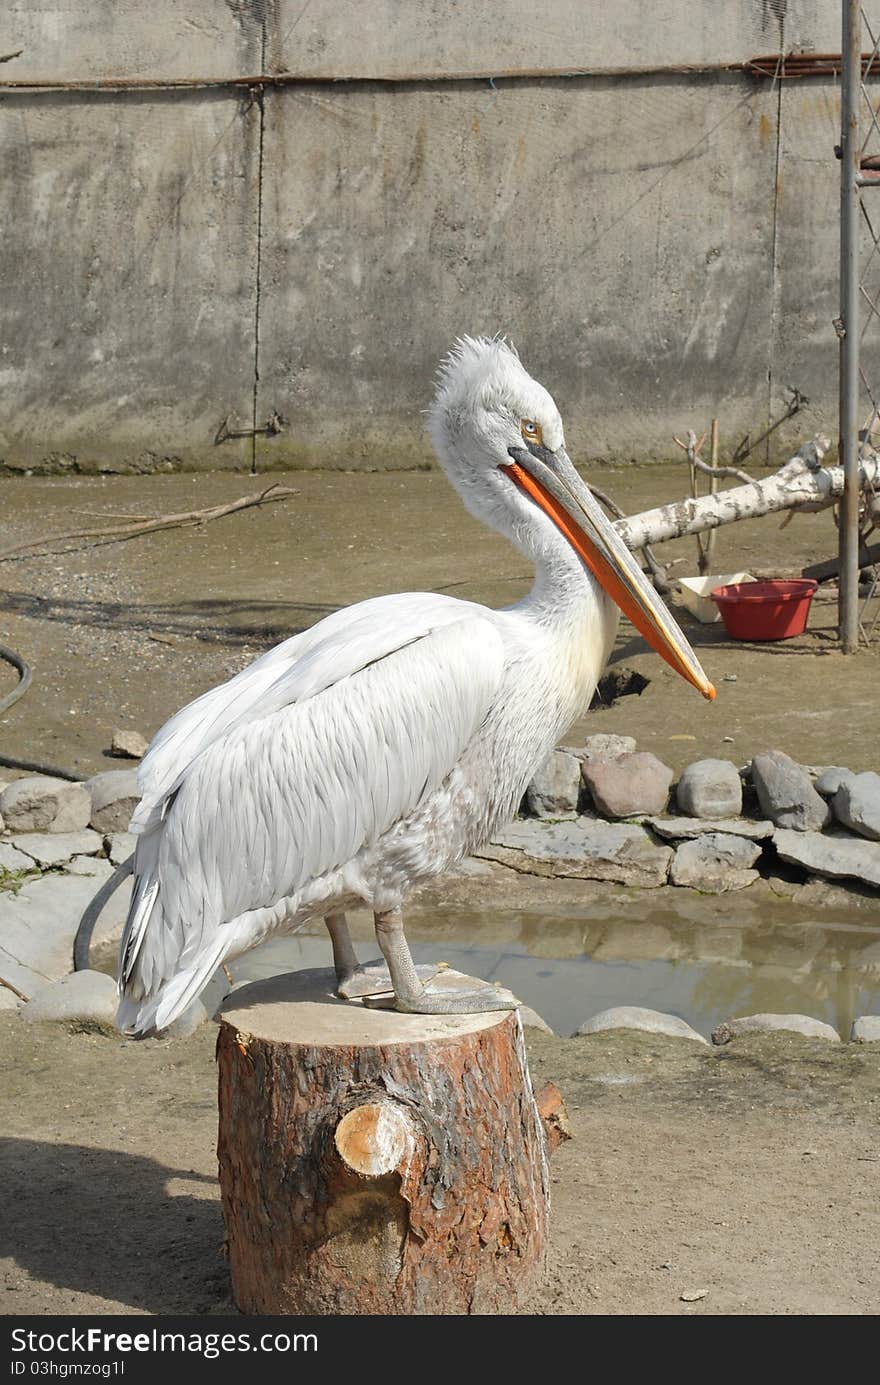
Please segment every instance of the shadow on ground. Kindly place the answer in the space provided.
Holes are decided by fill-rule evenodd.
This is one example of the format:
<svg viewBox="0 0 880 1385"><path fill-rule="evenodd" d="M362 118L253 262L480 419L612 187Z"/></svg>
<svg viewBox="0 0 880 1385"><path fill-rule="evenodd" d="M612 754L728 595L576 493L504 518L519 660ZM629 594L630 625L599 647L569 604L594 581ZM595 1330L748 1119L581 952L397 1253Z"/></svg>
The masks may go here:
<svg viewBox="0 0 880 1385"><path fill-rule="evenodd" d="M8 1256L33 1279L154 1314L229 1312L228 1274L222 1250L224 1230L220 1204L194 1193L196 1188L216 1188L216 1180L192 1170L173 1170L149 1158L78 1145L5 1138L0 1139L0 1164L4 1209L0 1227L0 1255ZM24 1297L15 1307L33 1311ZM26 1295L27 1283L16 1286ZM12 1295L6 1294L7 1312Z"/></svg>
<svg viewBox="0 0 880 1385"><path fill-rule="evenodd" d="M298 633L338 608L333 604L298 601L201 600L176 602L171 605L149 605L53 596L43 597L24 591L5 591L0 599L0 609L8 613L70 626L143 631L237 644L258 640L281 640Z"/></svg>

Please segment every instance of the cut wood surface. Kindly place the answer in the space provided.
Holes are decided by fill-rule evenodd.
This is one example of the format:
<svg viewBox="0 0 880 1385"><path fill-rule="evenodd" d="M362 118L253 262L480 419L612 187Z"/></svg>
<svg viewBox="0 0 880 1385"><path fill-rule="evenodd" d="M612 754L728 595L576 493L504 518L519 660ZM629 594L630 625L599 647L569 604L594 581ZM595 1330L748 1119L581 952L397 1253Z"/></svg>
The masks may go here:
<svg viewBox="0 0 880 1385"><path fill-rule="evenodd" d="M218 1043L220 1123L218 1153L233 1295L242 1312L266 1314L448 1314L512 1312L526 1304L544 1271L549 1194L544 1133L528 1075L521 1024L515 1011L465 1016L423 1016L368 1009L334 996L335 974L329 970L308 970L253 983L236 991L223 1005ZM446 971L432 984L461 987L463 977Z"/></svg>

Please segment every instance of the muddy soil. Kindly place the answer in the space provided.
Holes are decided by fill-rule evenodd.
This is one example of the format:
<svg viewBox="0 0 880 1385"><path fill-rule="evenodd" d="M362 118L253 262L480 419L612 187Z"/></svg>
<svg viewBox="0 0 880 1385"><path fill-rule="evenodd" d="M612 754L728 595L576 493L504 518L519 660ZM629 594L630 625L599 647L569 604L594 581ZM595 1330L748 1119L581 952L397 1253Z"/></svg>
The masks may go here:
<svg viewBox="0 0 880 1385"><path fill-rule="evenodd" d="M552 1158L552 1243L548 1283L529 1309L536 1314L874 1314L880 1311L880 1154L876 1140L880 1097L880 1052L788 1036L740 1041L714 1052L687 1041L621 1033L576 1040L529 1037L529 1059L535 1082L553 1079L566 1096L575 1138ZM190 1040L129 1043L98 1033L76 1033L1 1016L0 1045L11 1056L1 1077L5 1132L0 1142L4 1214L0 1224L0 1312L7 1314L207 1314L231 1312L216 1179L215 1030L209 1025Z"/></svg>
<svg viewBox="0 0 880 1385"><path fill-rule="evenodd" d="M848 1314L880 1311L877 1115L880 1096L880 1054L863 1047L784 1038L742 1041L716 1052L688 1043L622 1034L581 1040L529 1039L534 1080L555 1079L568 1101L576 1138L553 1157L553 1242L549 1286L532 1311L550 1314ZM35 686L0 722L1 750L92 772L112 766L106 754L113 728L130 725L149 735L184 701L231 674L270 644L346 603L387 590L439 589L500 606L519 597L530 581L521 557L466 516L439 474L308 474L285 478L300 491L295 501L221 521L206 529L1 566L0 641L17 649L34 665ZM224 1313L229 1307L216 1183L214 1033L210 1025L189 1040L128 1044L117 1037L27 1024L0 1014L3 1218L0 1223L5 1313ZM716 627L685 624L720 692L716 704L706 706L623 626L614 656L651 677L646 692L595 713L579 729L630 733L677 769L703 753L743 762L762 747L779 746L803 761L877 768L873 723L880 642L848 661L835 650L833 597L822 595L803 638L777 645L734 644ZM214 504L259 488L260 479L226 475L135 478L12 478L0 482L0 548L30 536L87 525L91 514L167 512ZM775 518L734 526L719 535L715 570L789 573L833 551L836 537L828 514L798 518L781 532ZM682 468L603 471L599 481L627 511L637 511L683 494ZM665 546L679 576L695 573L694 542ZM467 880L448 893L447 905L471 897ZM0 665L0 691L15 681Z"/></svg>
<svg viewBox="0 0 880 1385"><path fill-rule="evenodd" d="M502 606L518 598L530 585L527 564L514 549L468 516L440 473L374 474L298 473L279 479L299 492L288 502L225 518L201 530L179 530L120 545L95 547L52 558L0 564L0 641L18 650L35 667L32 691L0 721L0 751L92 772L111 766L106 753L115 726L135 727L149 736L185 701L232 674L265 648L340 606L390 590L435 590ZM630 733L677 769L700 754L722 754L741 764L762 747L779 746L809 764L836 761L858 768L872 768L873 745L865 732L876 703L880 634L871 648L848 660L836 651L836 593L823 589L814 603L806 636L779 644L752 645L728 641L722 627L682 620L720 694L711 707L690 691L623 621L614 657L651 677L646 692L590 715L589 724L573 728L572 739L587 729ZM263 489L264 479L226 474L142 477L0 478L0 550L31 537L79 528L122 514L170 513L216 504ZM717 535L715 570L790 573L835 551L836 533L828 512L797 517L782 531L776 517L729 526ZM598 482L630 513L682 496L687 481L683 467L602 469ZM672 575L696 574L695 540L663 545L663 561L681 558ZM0 664L0 692L14 685L14 673Z"/></svg>

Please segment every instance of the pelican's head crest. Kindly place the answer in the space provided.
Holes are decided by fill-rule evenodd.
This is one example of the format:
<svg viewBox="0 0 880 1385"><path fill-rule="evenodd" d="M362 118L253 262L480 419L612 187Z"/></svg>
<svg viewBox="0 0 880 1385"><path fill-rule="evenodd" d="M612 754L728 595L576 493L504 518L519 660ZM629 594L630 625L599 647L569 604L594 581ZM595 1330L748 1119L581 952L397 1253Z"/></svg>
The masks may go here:
<svg viewBox="0 0 880 1385"><path fill-rule="evenodd" d="M486 495L485 482L493 483L495 470L507 461L510 446L521 445L524 425L534 425L545 446L554 451L565 444L560 414L549 392L528 374L513 346L502 336L492 338L463 336L456 341L439 366L434 400L428 412L430 437L441 464L467 504L484 518L488 517L478 497Z"/></svg>

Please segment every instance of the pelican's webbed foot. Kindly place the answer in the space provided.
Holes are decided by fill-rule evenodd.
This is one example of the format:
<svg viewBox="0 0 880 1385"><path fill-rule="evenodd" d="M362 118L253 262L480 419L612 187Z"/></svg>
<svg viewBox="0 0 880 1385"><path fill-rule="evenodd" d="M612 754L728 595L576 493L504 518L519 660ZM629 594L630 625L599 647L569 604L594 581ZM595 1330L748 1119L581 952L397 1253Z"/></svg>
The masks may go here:
<svg viewBox="0 0 880 1385"><path fill-rule="evenodd" d="M370 997L394 997L396 988L391 966L388 961L379 959L363 964L358 962L345 915L342 911L324 916L332 942L334 966L337 980L337 994L344 999L354 999ZM397 967L398 947L394 954L394 969L398 974L398 979L406 990L407 984L415 993L423 988L423 984L436 976L440 968L430 965L413 966L403 935L401 924L399 941L406 954L401 957L403 972Z"/></svg>
<svg viewBox="0 0 880 1385"><path fill-rule="evenodd" d="M401 1013L436 1015L463 1015L512 1010L518 1008L519 1002L509 990L493 985L487 985L464 990L433 990L425 988L414 994L396 994L389 1007ZM371 1001L365 998L364 1005L371 1005Z"/></svg>
<svg viewBox="0 0 880 1385"><path fill-rule="evenodd" d="M404 934L401 912L397 909L375 913L376 937L387 963L394 993L386 997L364 997L364 1004L371 1008L392 1008L402 1013L434 1015L463 1015L516 1009L519 1003L512 993L498 986L478 984L467 990L439 984L427 989L422 981L422 968L415 968Z"/></svg>
<svg viewBox="0 0 880 1385"><path fill-rule="evenodd" d="M344 999L352 999L382 996L394 993L394 987L388 965L378 961L362 964L357 964L349 971L337 977L337 994ZM421 965L415 968L419 977L424 982L430 981L438 972L438 967L430 965Z"/></svg>

